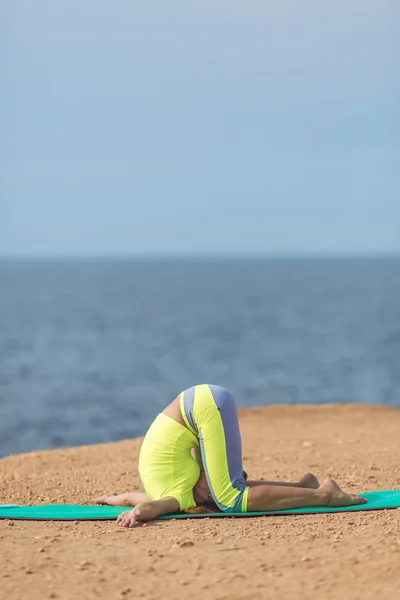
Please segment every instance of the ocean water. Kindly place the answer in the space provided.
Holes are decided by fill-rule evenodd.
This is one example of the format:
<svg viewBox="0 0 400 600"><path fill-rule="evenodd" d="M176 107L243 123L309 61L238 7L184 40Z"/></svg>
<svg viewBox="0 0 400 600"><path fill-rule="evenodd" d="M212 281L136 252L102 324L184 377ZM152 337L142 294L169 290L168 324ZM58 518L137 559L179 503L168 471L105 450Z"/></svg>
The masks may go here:
<svg viewBox="0 0 400 600"><path fill-rule="evenodd" d="M359 402L400 406L400 258L356 259L177 260L12 262L0 262L0 456L31 450L117 440L143 434L157 412L185 388L197 383L211 382L230 388L240 406L296 403Z"/></svg>

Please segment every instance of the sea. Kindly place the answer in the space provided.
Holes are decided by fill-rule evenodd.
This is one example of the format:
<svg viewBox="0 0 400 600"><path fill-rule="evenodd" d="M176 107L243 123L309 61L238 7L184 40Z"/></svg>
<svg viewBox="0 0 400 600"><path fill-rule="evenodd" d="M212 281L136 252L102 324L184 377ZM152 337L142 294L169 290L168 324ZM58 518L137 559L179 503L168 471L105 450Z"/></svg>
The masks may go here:
<svg viewBox="0 0 400 600"><path fill-rule="evenodd" d="M285 404L361 403L400 406L400 257L335 258L272 258L77 260L0 261L0 456L51 448L99 443L143 435L153 419L180 391L197 383L215 383L230 389L241 407Z"/></svg>

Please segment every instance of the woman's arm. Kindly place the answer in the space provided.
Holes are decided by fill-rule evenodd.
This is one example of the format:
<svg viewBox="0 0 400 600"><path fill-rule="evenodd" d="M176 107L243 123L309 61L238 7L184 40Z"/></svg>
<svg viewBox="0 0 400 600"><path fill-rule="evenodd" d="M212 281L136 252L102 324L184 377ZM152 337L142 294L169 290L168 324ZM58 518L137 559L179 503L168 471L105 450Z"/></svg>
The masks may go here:
<svg viewBox="0 0 400 600"><path fill-rule="evenodd" d="M172 497L167 497L160 500L140 503L133 509L120 514L117 519L117 523L121 526L126 527L135 527L140 522L144 522L156 519L158 516L180 512L180 506L178 501Z"/></svg>
<svg viewBox="0 0 400 600"><path fill-rule="evenodd" d="M249 487L253 487L265 485L274 486L306 488L315 489L319 488L320 484L316 476L311 473L307 473L297 482L281 482L260 480L256 481L252 480L246 480L246 485Z"/></svg>
<svg viewBox="0 0 400 600"><path fill-rule="evenodd" d="M140 503L151 502L150 498L149 498L145 492L140 492L135 491L131 492L127 492L122 494L109 494L96 498L95 502L99 504L114 506L127 506L133 507Z"/></svg>

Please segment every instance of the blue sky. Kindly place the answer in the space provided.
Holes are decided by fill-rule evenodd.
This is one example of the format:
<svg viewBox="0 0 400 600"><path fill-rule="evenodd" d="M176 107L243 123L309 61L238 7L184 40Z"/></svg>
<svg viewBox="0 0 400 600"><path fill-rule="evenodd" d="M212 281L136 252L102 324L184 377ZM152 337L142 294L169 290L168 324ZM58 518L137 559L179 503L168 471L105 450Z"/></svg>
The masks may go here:
<svg viewBox="0 0 400 600"><path fill-rule="evenodd" d="M400 42L397 34L400 11L398 0L275 1L261 0L166 1L40 0L0 1L1 96L0 101L0 254L29 256L165 254L190 255L400 252Z"/></svg>

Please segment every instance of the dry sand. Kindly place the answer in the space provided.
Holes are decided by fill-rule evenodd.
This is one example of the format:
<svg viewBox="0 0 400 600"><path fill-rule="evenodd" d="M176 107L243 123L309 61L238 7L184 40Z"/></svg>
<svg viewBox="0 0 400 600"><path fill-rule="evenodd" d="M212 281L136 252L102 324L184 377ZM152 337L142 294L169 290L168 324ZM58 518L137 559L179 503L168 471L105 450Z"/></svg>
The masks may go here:
<svg viewBox="0 0 400 600"><path fill-rule="evenodd" d="M112 522L37 522L0 520L0 598L9 600L129 598L158 599L189 599L295 598L386 599L398 600L400 596L400 513L399 509L373 512L235 519L199 519L158 522L130 530L121 528ZM251 478L295 480L308 470L321 477L330 474L349 491L358 492L400 488L400 410L373 406L330 405L319 407L273 407L241 410L240 415L244 449L244 464ZM0 503L89 503L100 493L139 489L137 462L141 439L117 443L34 453L10 457L0 461Z"/></svg>

